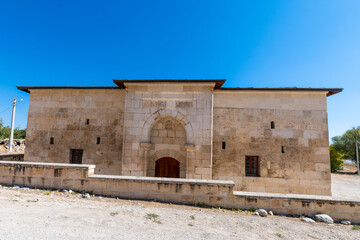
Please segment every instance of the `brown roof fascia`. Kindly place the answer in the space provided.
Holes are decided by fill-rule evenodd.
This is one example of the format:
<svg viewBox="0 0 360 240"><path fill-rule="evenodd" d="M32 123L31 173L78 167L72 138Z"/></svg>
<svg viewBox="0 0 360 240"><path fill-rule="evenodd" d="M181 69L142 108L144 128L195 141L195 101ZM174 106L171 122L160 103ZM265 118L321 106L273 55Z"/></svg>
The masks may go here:
<svg viewBox="0 0 360 240"><path fill-rule="evenodd" d="M328 92L326 96L330 96L343 91L343 88L298 88L296 87L284 88L242 88L238 87L240 88L222 88L219 90L224 91L312 91L317 92L322 91Z"/></svg>
<svg viewBox="0 0 360 240"><path fill-rule="evenodd" d="M215 83L214 89L220 89L224 83L225 83L226 79L159 79L143 80L139 80L121 79L113 79L114 83L121 88L126 88L125 84L128 83L145 83L143 84L150 83Z"/></svg>
<svg viewBox="0 0 360 240"><path fill-rule="evenodd" d="M74 86L17 86L17 89L29 93L31 89L117 89L121 89L125 88L125 84L130 82L135 83L205 83L214 82L215 84L214 89L217 89L221 91L315 91L323 91L327 92L327 96L333 95L343 91L343 88L299 88L295 87L285 88L239 88L241 87L233 88L223 88L222 86L226 80L224 79L202 80L189 80L185 79L181 80L160 79L156 80L141 80L113 79L114 83L119 87L99 86L100 87L92 86L88 87Z"/></svg>
<svg viewBox="0 0 360 240"><path fill-rule="evenodd" d="M25 92L30 93L30 90L33 89L120 89L117 87L90 87L72 86L17 86L17 90L18 89Z"/></svg>

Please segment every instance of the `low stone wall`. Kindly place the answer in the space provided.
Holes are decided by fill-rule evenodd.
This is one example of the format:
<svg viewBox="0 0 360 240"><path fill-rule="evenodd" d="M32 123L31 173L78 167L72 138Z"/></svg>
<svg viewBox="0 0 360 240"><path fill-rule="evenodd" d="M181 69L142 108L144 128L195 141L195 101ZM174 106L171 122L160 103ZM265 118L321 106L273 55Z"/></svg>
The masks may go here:
<svg viewBox="0 0 360 240"><path fill-rule="evenodd" d="M1 154L0 157L0 161L24 161L24 154Z"/></svg>
<svg viewBox="0 0 360 240"><path fill-rule="evenodd" d="M285 194L291 193L294 194L317 195L331 196L331 177L330 172L327 176L319 174L315 177L316 172L305 171L302 179L289 178L263 177L257 177L239 176L235 177L229 176L216 179L223 180L233 180L235 184L234 191L256 192L278 193ZM304 177L308 174L315 174L311 177Z"/></svg>
<svg viewBox="0 0 360 240"><path fill-rule="evenodd" d="M232 208L247 209L252 207L270 210L278 214L293 215L303 215L312 216L319 213L324 213L330 215L333 219L338 221L345 219L350 220L354 223L360 223L360 202L337 199L326 196L315 196L311 195L241 192L233 191L234 186L234 182L230 181L187 179L177 179L129 176L94 175L95 165L62 164L4 161L0 161L0 184L32 186L35 187L70 189L92 191L97 194L133 199L153 200L176 203L189 204L202 204L212 206Z"/></svg>
<svg viewBox="0 0 360 240"><path fill-rule="evenodd" d="M94 174L95 165L62 164L30 162L1 161L0 161L0 183L5 184L10 184L30 186L36 187L53 188L83 189L82 185L88 178L88 176Z"/></svg>
<svg viewBox="0 0 360 240"><path fill-rule="evenodd" d="M124 176L94 175L89 177L90 181L88 183L87 189L106 195L118 196L126 198L151 200L154 199L158 201L191 204L201 204L221 206L226 202L227 198L232 196L232 191L234 183L230 181L226 181L185 179L174 179L164 178L146 177Z"/></svg>
<svg viewBox="0 0 360 240"><path fill-rule="evenodd" d="M246 208L255 207L270 210L278 214L291 215L304 215L313 217L314 215L322 213L329 215L336 221L345 220L343 219L350 220L354 223L360 223L360 201L349 201L349 200L333 198L328 196L318 196L310 195L290 194L265 193L251 192L246 192L234 191L233 199L232 203L234 207L239 206Z"/></svg>
<svg viewBox="0 0 360 240"><path fill-rule="evenodd" d="M95 165L85 165L53 163L18 162L4 161L0 161L0 184L10 184L49 188L56 188L92 191L97 194L122 197L122 198L150 200L154 199L159 201L190 204L195 204L199 203L209 205L222 206L228 197L232 198L232 191L234 184L232 181L203 180L187 179L177 179L146 177L126 176L98 175L94 175Z"/></svg>

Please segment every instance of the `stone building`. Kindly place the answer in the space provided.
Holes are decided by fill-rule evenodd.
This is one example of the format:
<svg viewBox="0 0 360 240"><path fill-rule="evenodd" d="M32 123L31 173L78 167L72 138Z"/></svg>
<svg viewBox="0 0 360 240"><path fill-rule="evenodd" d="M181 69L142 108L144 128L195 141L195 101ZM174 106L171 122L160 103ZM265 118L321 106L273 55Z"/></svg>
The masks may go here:
<svg viewBox="0 0 360 240"><path fill-rule="evenodd" d="M235 190L242 191L331 195L331 189L327 111L326 97L342 91L342 89L316 88L227 88L221 87L226 80L114 80L115 87L17 87L21 90L30 93L30 101L27 131L27 146L25 152L25 161L42 162L95 164L97 174L137 176L231 180L235 182Z"/></svg>

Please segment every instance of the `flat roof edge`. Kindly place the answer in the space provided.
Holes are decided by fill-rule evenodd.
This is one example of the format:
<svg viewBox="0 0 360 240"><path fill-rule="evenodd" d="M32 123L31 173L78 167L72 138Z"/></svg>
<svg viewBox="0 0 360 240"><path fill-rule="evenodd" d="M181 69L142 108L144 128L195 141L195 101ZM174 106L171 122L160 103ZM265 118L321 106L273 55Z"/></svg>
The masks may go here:
<svg viewBox="0 0 360 240"><path fill-rule="evenodd" d="M17 86L17 89L29 93L31 89L91 89L122 89L126 88L125 83L203 83L210 82L215 83L214 89L222 91L298 91L323 92L327 92L327 96L333 95L343 91L343 88L300 88L294 87L272 88L260 88L246 87L248 88L237 87L233 88L229 87L221 87L225 83L225 79L198 80L168 80L164 79L154 80L118 80L114 79L113 81L117 86L112 87L110 86L88 86L90 87L82 86Z"/></svg>
<svg viewBox="0 0 360 240"><path fill-rule="evenodd" d="M221 91L303 91L322 92L328 92L326 96L330 96L343 91L343 88L299 88L293 87L289 88L283 87L285 88L251 88L253 87L245 88L238 87L236 88L227 88L226 87L218 89Z"/></svg>
<svg viewBox="0 0 360 240"><path fill-rule="evenodd" d="M17 86L17 90L18 89L25 92L30 93L30 90L33 89L119 89L119 87L111 87L107 86L91 87L73 86Z"/></svg>
<svg viewBox="0 0 360 240"><path fill-rule="evenodd" d="M147 80L133 79L135 80L127 79L113 79L114 83L121 88L126 88L125 84L128 83L215 83L214 89L220 89L224 83L225 83L226 79L151 79Z"/></svg>

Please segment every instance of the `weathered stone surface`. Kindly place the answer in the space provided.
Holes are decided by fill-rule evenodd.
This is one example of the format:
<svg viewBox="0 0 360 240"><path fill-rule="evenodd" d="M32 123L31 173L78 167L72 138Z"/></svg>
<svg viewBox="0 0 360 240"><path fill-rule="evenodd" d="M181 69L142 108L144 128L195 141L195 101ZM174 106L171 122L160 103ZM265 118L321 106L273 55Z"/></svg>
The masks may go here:
<svg viewBox="0 0 360 240"><path fill-rule="evenodd" d="M324 222L330 224L334 223L333 219L329 216L325 214L319 214L315 215L315 220L317 221Z"/></svg>
<svg viewBox="0 0 360 240"><path fill-rule="evenodd" d="M315 221L313 219L306 217L302 218L301 217L301 221L303 221L309 223L314 223Z"/></svg>
<svg viewBox="0 0 360 240"><path fill-rule="evenodd" d="M267 217L268 214L266 210L262 209L261 209L257 210L257 211L261 217Z"/></svg>
<svg viewBox="0 0 360 240"><path fill-rule="evenodd" d="M326 102L326 91L312 91L291 92L283 91L230 91L214 90L214 83L188 83L156 84L130 83L124 89L31 89L27 134L27 149L25 153L25 161L41 162L58 162L69 163L70 149L83 149L83 164L97 164L96 173L129 176L155 176L156 161L163 157L172 157L180 163L180 178L234 180L235 190L261 192L331 195ZM245 156L259 156L259 177L246 177L245 168ZM50 138L54 138L54 144L50 144ZM270 127L273 121L275 128ZM223 150L223 142L227 144Z"/></svg>
<svg viewBox="0 0 360 240"><path fill-rule="evenodd" d="M266 210L264 209L259 209L258 212L259 210L259 215L262 217L267 217L268 214Z"/></svg>
<svg viewBox="0 0 360 240"><path fill-rule="evenodd" d="M251 215L260 216L259 212L257 211L256 211L252 213L253 214Z"/></svg>
<svg viewBox="0 0 360 240"><path fill-rule="evenodd" d="M220 92L215 92L214 107L213 179L233 179L236 185L234 190L254 192L292 193L326 195L331 195L331 190L328 145L328 136L324 134L327 130L326 99L324 95L320 93L292 94L288 93L242 92ZM259 156L259 177L247 177L245 171L245 159L246 155ZM222 142L226 142L227 147L224 151L221 147ZM272 120L275 124L275 129L270 128ZM280 152L283 145L286 153ZM315 106L310 103L316 101Z"/></svg>
<svg viewBox="0 0 360 240"><path fill-rule="evenodd" d="M121 174L121 164L123 140L124 102L125 94L123 90L117 89L96 89L92 90L56 89L46 89L44 90L32 90L31 92L29 108L25 155L23 160L31 162L40 162L69 163L70 159L70 149L84 149L82 164L97 164L97 174ZM50 138L54 138L54 144L50 144ZM100 138L100 144L97 144L97 138ZM88 118L89 124L86 123Z"/></svg>
<svg viewBox="0 0 360 240"><path fill-rule="evenodd" d="M272 211L268 211L268 214L272 216L273 215L274 215Z"/></svg>
<svg viewBox="0 0 360 240"><path fill-rule="evenodd" d="M347 220L342 220L340 223L344 225L351 225L351 221Z"/></svg>
<svg viewBox="0 0 360 240"><path fill-rule="evenodd" d="M88 199L90 199L91 198L89 193L85 193L85 195L84 193L82 197Z"/></svg>

